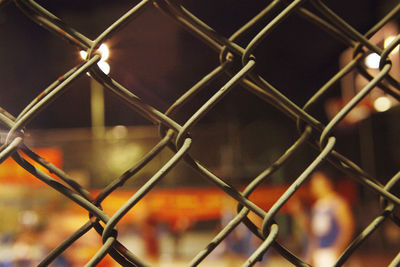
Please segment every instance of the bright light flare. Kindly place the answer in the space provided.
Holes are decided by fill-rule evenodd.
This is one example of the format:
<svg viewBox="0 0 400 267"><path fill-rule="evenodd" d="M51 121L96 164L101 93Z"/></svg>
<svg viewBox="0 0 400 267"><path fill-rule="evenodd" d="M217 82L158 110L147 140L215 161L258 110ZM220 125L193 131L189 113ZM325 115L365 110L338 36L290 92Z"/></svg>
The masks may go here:
<svg viewBox="0 0 400 267"><path fill-rule="evenodd" d="M391 108L392 104L391 100L388 97L384 96L380 96L382 97L378 97L374 102L374 107L376 111L381 112L387 111L387 110Z"/></svg>
<svg viewBox="0 0 400 267"><path fill-rule="evenodd" d="M396 37L394 36L391 36L387 37L384 41L384 48L387 48L390 44ZM399 45L398 45L392 50L391 54L398 53L399 51Z"/></svg>
<svg viewBox="0 0 400 267"><path fill-rule="evenodd" d="M100 51L101 56L101 60L104 61L108 59L109 55L109 50L107 45L103 43L104 44L101 44L98 50Z"/></svg>
<svg viewBox="0 0 400 267"><path fill-rule="evenodd" d="M87 56L87 52L83 50L81 50L80 53L81 58L84 60L86 60Z"/></svg>
<svg viewBox="0 0 400 267"><path fill-rule="evenodd" d="M381 57L376 53L372 53L365 57L364 62L367 67L371 69L378 69Z"/></svg>
<svg viewBox="0 0 400 267"><path fill-rule="evenodd" d="M100 52L101 58L99 62L97 64L102 71L106 74L109 74L110 72L110 66L106 61L109 57L110 52L109 51L108 46L105 44L101 44L98 50ZM86 60L87 58L87 52L82 50L80 52L81 59Z"/></svg>
<svg viewBox="0 0 400 267"><path fill-rule="evenodd" d="M97 64L100 69L106 74L109 74L110 72L110 65L105 61L99 61Z"/></svg>

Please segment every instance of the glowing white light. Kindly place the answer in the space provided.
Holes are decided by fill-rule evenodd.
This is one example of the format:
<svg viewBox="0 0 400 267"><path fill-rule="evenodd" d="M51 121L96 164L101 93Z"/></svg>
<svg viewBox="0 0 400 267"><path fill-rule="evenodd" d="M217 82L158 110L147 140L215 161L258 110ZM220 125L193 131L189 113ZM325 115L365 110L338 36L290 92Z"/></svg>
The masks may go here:
<svg viewBox="0 0 400 267"><path fill-rule="evenodd" d="M382 96L378 98L374 101L374 108L379 112L383 112L391 108L392 104L389 98L385 96Z"/></svg>
<svg viewBox="0 0 400 267"><path fill-rule="evenodd" d="M364 62L367 67L371 69L377 69L379 68L379 64L381 57L376 53L372 53L365 57L365 58Z"/></svg>
<svg viewBox="0 0 400 267"><path fill-rule="evenodd" d="M108 59L110 53L107 45L105 44L101 44L98 50L100 50L99 51L101 55L101 61L104 61ZM83 50L81 50L80 53L81 58L85 60L86 60L87 56L87 52Z"/></svg>
<svg viewBox="0 0 400 267"><path fill-rule="evenodd" d="M101 56L101 60L104 61L108 59L109 55L109 50L107 45L105 44L101 44L98 50L100 51Z"/></svg>
<svg viewBox="0 0 400 267"><path fill-rule="evenodd" d="M101 57L100 61L97 64L102 71L106 74L109 74L110 72L110 65L105 61L108 59L109 55L109 50L106 44L101 44L98 50L100 51ZM80 53L81 58L84 60L88 59L87 58L87 52L83 50L81 50Z"/></svg>
<svg viewBox="0 0 400 267"><path fill-rule="evenodd" d="M86 60L87 56L87 52L82 50L81 49L80 54L81 58L85 60Z"/></svg>
<svg viewBox="0 0 400 267"><path fill-rule="evenodd" d="M97 64L102 71L106 74L109 74L110 72L110 65L105 61L99 61Z"/></svg>
<svg viewBox="0 0 400 267"><path fill-rule="evenodd" d="M387 37L384 41L384 48L387 48L390 44L396 37L394 36L391 36ZM397 45L392 51L391 53L395 53L399 52L399 45Z"/></svg>

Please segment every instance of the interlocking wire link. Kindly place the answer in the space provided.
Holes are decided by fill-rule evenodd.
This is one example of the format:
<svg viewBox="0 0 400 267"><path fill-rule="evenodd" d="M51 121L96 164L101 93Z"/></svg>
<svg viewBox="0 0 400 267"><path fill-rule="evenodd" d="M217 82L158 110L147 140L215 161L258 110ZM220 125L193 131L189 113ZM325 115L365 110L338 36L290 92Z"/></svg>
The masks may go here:
<svg viewBox="0 0 400 267"><path fill-rule="evenodd" d="M311 173L324 161L328 161L364 187L368 188L381 197L382 211L352 242L337 261L336 266L340 266L347 261L363 242L389 218L399 226L399 220L393 212L400 203L400 198L392 193L392 188L400 182L400 172L395 175L384 185L349 159L335 150L336 140L332 133L350 112L376 87L400 101L400 84L389 72L393 66L388 55L400 44L400 35L396 36L388 46L382 49L369 39L400 13L400 3L364 35L354 28L320 0L274 0L229 37L223 36L186 8L183 1L161 0L141 1L119 18L93 40L78 31L33 0L13 0L14 4L30 19L53 34L77 48L87 51L86 59L63 74L40 93L21 113L14 117L4 109L0 108L0 123L9 131L0 151L0 164L6 159L11 158L35 177L88 211L89 219L84 225L52 251L39 265L46 267L77 240L93 228L102 238L103 245L85 266L96 266L107 254L123 266L150 266L146 261L136 256L134 251L129 251L118 239L117 226L123 217L152 190L177 163L184 162L237 202L237 214L215 237L209 244L192 259L189 266L197 266L242 222L263 242L242 265L253 266L268 250L273 249L285 259L297 266L310 266L277 241L279 226L274 219L276 215L309 178ZM24 130L51 102L62 97L78 77L87 73L107 90L129 105L136 112L159 127L160 140L149 152L127 171L112 181L95 197L65 172L33 152L24 142ZM184 29L216 51L220 64L198 81L182 95L164 112L148 104L135 94L134 88L126 88L110 75L105 74L97 65L101 58L97 49L108 39L136 20L147 9L156 9L177 23ZM192 138L189 133L191 129L237 86L241 86L292 119L297 125L299 137L280 157L257 176L241 192L209 170L190 153ZM290 16L297 16L307 20L319 27L343 44L353 49L353 59L312 95L303 107L298 106L257 72L257 60L253 52L264 42L268 42L271 33ZM271 175L287 163L294 153L305 146L318 151L318 155L303 171L290 185L270 209L266 211L248 199L253 191L268 180ZM313 116L314 107L323 104L321 99L347 74L358 70L369 82L341 108L326 125ZM148 164L166 148L174 153L167 162L144 183L134 195L111 216L102 211L101 203ZM176 117L185 105L190 105L196 95L217 78L225 75L229 77L228 81L183 123L178 123ZM379 73L371 75L362 63L362 59L371 51L380 55ZM252 32L256 25L264 25L244 47L236 42L239 37ZM248 217L250 210L264 222L259 229ZM58 177L59 181L34 166L31 162L36 162ZM400 258L399 254L391 261L391 266L399 266ZM312 11L305 5L306 1L314 7ZM13 4L3 0L0 5Z"/></svg>

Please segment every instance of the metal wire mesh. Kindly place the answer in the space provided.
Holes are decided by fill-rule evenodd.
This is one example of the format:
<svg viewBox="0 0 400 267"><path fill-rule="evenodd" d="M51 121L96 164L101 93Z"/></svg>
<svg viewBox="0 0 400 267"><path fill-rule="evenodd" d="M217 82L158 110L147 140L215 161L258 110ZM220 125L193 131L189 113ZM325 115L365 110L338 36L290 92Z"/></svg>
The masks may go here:
<svg viewBox="0 0 400 267"><path fill-rule="evenodd" d="M86 266L95 266L108 254L122 266L149 266L146 262L127 249L119 242L117 227L121 219L179 162L185 162L210 182L214 184L237 202L237 214L215 237L208 245L193 258L189 265L195 266L201 263L240 223L244 223L262 242L242 266L253 266L270 249L274 250L289 262L297 266L310 266L276 241L279 226L273 218L306 181L312 172L324 161L328 161L356 181L380 196L382 200L382 213L356 237L337 261L336 266L342 265L373 232L389 219L399 225L399 220L393 212L400 199L390 191L400 180L400 171L383 185L349 159L335 151L336 138L332 134L336 127L353 108L364 99L372 89L377 88L400 100L400 84L389 74L392 64L388 56L400 42L400 34L384 50L370 41L371 36L397 15L400 11L400 3L365 34L358 32L320 0L309 0L318 15L306 8L303 0L284 1L276 0L269 3L258 14L228 37L221 35L184 7L180 1L146 0L139 2L93 40L82 34L32 0L14 0L15 5L30 19L75 47L87 51L87 58L57 79L30 103L18 116L14 117L4 109L0 109L0 122L10 130L1 147L0 162L10 157L31 174L88 211L90 220L56 248L41 262L40 266L47 266L59 255L93 227L102 238L103 244ZM24 144L24 128L31 120L40 115L47 105L62 95L76 79L87 72L90 76L148 120L159 125L160 139L157 145L130 169L115 179L95 198L71 177L34 152ZM101 44L150 8L154 8L165 14L193 35L214 49L219 56L220 64L175 101L166 112L161 112L135 95L133 89L129 89L101 71L97 64L102 56L96 51ZM190 152L192 141L189 131L238 84L297 122L299 137L277 160L251 181L241 193L236 189L202 165ZM270 34L289 16L300 16L320 27L339 41L353 49L353 59L318 90L303 107L299 107L262 77L256 70L257 61L252 52L263 42L267 42ZM291 157L302 146L308 146L319 151L318 155L291 184L267 212L248 199L250 195ZM348 73L356 69L360 70L370 82L352 97L325 126L312 115L311 108L321 103L321 98ZM101 202L130 179L163 150L168 148L175 154L111 217L101 209ZM183 106L190 104L195 95L207 84L220 75L229 75L229 81L222 87L181 125L174 119ZM363 56L374 51L381 56L378 75L370 75L362 64ZM254 29L254 25L261 24L265 25L246 45L239 45L236 41L240 36ZM33 160L58 176L62 182L56 180L32 165ZM264 221L259 229L247 216L251 210ZM391 261L391 266L398 266L400 262L400 253ZM0 1L0 5L12 3ZM264 23L266 17L271 19Z"/></svg>

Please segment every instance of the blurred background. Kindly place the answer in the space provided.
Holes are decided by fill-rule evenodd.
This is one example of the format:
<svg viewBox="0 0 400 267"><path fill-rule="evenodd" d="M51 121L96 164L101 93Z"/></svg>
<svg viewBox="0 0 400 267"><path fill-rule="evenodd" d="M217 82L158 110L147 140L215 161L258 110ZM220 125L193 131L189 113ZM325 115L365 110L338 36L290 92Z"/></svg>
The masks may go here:
<svg viewBox="0 0 400 267"><path fill-rule="evenodd" d="M131 167L159 141L158 128L85 76L74 82L62 97L51 104L27 126L25 143L40 155L65 171L96 195L102 188ZM235 212L236 206L221 191L183 163L179 163L119 224L119 240L139 255L161 266L184 264L206 245ZM107 42L110 76L160 111L165 111L182 94L219 64L218 54L183 29L155 8L150 8ZM237 87L209 112L191 132L194 142L190 153L212 172L238 188L243 188L282 154L298 137L296 123L244 89ZM37 259L43 258L43 253L53 248L88 220L86 212L26 172L10 159L0 166L0 266L8 266L7 262L25 261L26 266L35 266ZM45 88L65 72L82 61L79 50L32 22L12 2L0 7L0 106L16 116ZM255 50L257 72L300 107L352 57L352 50L303 18L293 15L286 20ZM383 183L396 173L400 165L399 122L400 108L394 99L375 89L344 121L334 133L338 140L337 149ZM131 1L60 1L37 1L71 26L90 38L94 38L136 3ZM266 6L265 1L191 1L183 1L184 6L221 34L228 37ZM386 266L400 249L400 230L389 220L357 251L351 266ZM395 0L330 0L325 3L363 34L397 4ZM317 152L307 147L300 151L253 194L251 199L266 210L315 157ZM336 171L337 190L350 204L355 220L355 234L359 232L381 212L379 197ZM327 95L311 114L325 124L367 81L353 71ZM112 214L172 156L173 152L165 151L102 203L107 214ZM67 251L55 266L82 266L102 244L97 234L90 232ZM284 245L302 255L304 234L284 206L276 219L280 225L279 238ZM226 76L212 83L173 119L182 124L230 78ZM230 244L225 244L212 253L204 264L212 266L231 266L246 254L227 253ZM370 40L383 47L399 33L398 20L393 20ZM258 242L244 228L233 234L225 243L246 242L248 248L255 250ZM273 251L263 261L263 266L287 266ZM372 54L366 56L363 64L373 72L378 70L379 56ZM306 186L296 194L308 210L313 201ZM393 64L392 75L400 79L398 47L390 54ZM238 44L245 45L265 25L259 25L239 40ZM1 128L0 139L3 143L8 132ZM107 257L102 264L110 266Z"/></svg>

